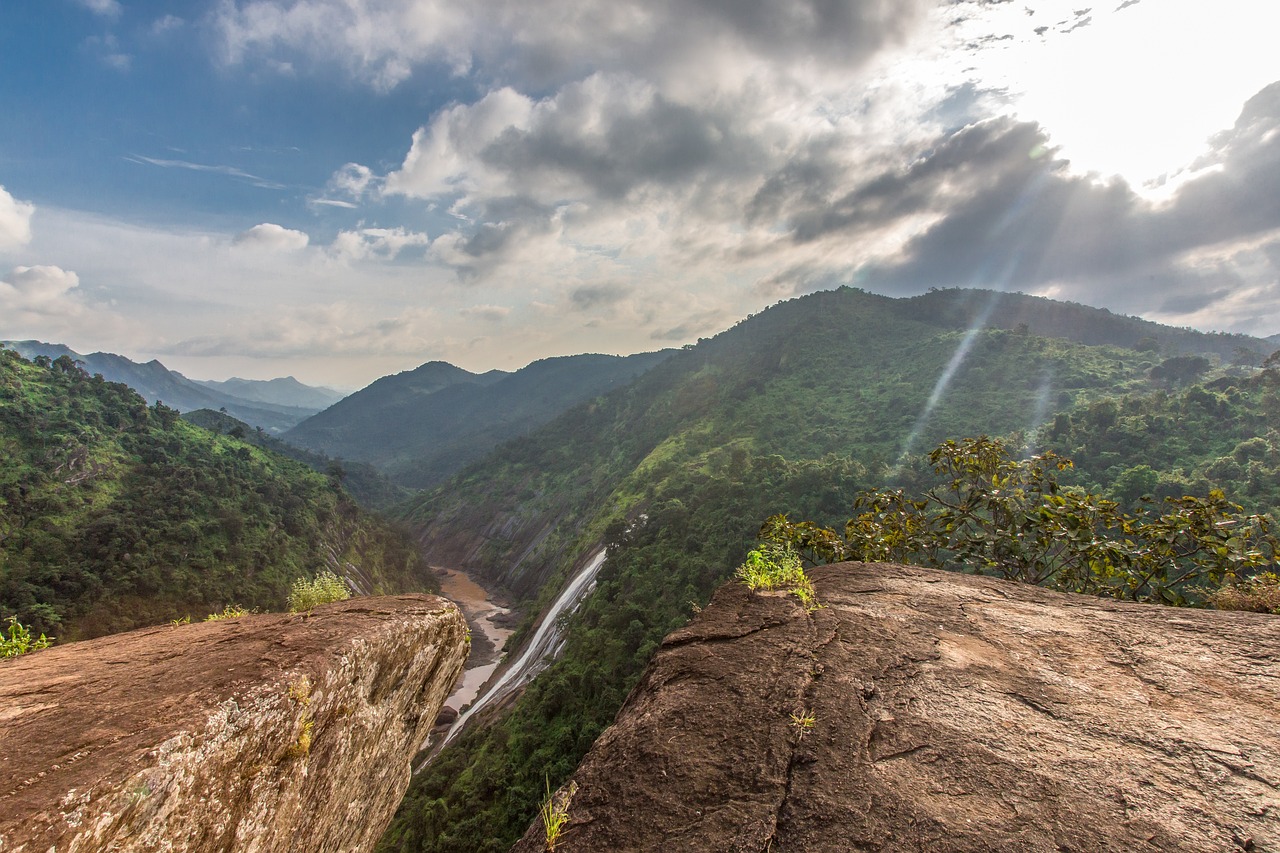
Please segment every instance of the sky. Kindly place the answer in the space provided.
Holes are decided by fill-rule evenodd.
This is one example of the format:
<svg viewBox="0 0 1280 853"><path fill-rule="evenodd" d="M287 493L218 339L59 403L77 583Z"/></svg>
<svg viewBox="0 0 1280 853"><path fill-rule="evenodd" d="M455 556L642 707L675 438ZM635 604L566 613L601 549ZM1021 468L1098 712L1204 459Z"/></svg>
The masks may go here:
<svg viewBox="0 0 1280 853"><path fill-rule="evenodd" d="M197 379L282 377L349 389L436 358L476 371L517 368L537 358L583 352L630 353L683 345L711 335L780 300L846 284L897 297L953 286L1014 290L1089 304L1174 325L1264 335L1280 333L1280 56L1271 43L1280 26L1280 4L1243 0L880 0L44 0L0 5L0 340L33 338L160 361Z"/></svg>

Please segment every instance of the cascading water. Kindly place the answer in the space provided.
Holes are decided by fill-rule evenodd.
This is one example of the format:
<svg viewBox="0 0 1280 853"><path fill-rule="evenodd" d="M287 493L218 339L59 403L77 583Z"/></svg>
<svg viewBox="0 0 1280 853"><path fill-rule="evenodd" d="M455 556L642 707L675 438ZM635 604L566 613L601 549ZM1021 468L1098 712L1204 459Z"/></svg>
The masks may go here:
<svg viewBox="0 0 1280 853"><path fill-rule="evenodd" d="M461 731L468 719L479 710L530 681L542 668L544 659L558 653L562 645L560 618L563 614L573 612L592 587L595 579L605 559L605 552L602 550L591 557L560 594L540 624L518 659L504 670L500 676L459 715L440 743L441 748Z"/></svg>

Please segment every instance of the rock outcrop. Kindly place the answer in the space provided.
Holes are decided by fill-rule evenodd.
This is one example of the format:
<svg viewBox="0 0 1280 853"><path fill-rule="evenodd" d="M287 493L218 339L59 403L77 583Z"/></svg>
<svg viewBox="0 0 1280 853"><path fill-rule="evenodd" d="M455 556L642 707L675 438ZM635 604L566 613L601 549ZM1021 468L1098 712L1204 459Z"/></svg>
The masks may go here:
<svg viewBox="0 0 1280 853"><path fill-rule="evenodd" d="M466 655L466 625L454 605L435 596L410 595L359 599L316 608L311 614L276 614L142 630L54 648L0 665L0 849L6 853L59 851L348 851L370 849L389 821L409 782L410 762L455 681Z"/></svg>
<svg viewBox="0 0 1280 853"><path fill-rule="evenodd" d="M812 572L823 608L807 614L792 598L754 594L738 583L727 584L691 625L670 635L610 729L599 739L573 777L576 788L557 851L1021 851L1280 851L1280 618L1258 614L1183 610L1061 594L992 579L883 564L840 564ZM514 850L544 850L542 823L536 822Z"/></svg>

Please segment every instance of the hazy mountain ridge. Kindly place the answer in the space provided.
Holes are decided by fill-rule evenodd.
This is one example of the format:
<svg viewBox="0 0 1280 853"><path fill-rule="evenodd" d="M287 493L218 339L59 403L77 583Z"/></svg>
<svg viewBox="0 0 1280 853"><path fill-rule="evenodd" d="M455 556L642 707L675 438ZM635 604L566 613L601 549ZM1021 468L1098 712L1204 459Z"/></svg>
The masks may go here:
<svg viewBox="0 0 1280 853"><path fill-rule="evenodd" d="M1014 292L945 288L897 301L901 315L959 329L980 327L1014 330L1024 323L1029 334L1066 339L1089 345L1108 345L1157 353L1165 357L1183 354L1215 355L1225 362L1233 361L1239 348L1253 349L1260 357L1269 354L1268 344L1280 341L1280 335L1264 338L1236 333L1206 332L1194 329L1168 326L1138 317L1117 314L1106 309Z"/></svg>
<svg viewBox="0 0 1280 853"><path fill-rule="evenodd" d="M203 408L224 409L242 421L275 432L283 431L315 413L319 407L311 408L263 400L249 400L208 386L169 369L157 360L140 364L117 354L101 352L83 355L61 344L52 344L36 341L9 341L2 344L29 359L42 356L54 359L64 355L82 363L89 374L102 374L107 381L123 383L132 388L151 404L160 401L180 412Z"/></svg>
<svg viewBox="0 0 1280 853"><path fill-rule="evenodd" d="M304 385L292 376L264 380L251 380L235 377L224 381L208 380L193 380L198 384L243 400L305 409L322 410L341 400L346 394L329 388Z"/></svg>
<svg viewBox="0 0 1280 853"><path fill-rule="evenodd" d="M576 403L625 384L668 357L672 351L623 356L589 354L542 359L509 374L498 371L477 375L443 362L431 362L411 371L383 378L295 427L283 436L288 442L332 456L371 463L401 485L418 488L434 485L505 440L530 432Z"/></svg>

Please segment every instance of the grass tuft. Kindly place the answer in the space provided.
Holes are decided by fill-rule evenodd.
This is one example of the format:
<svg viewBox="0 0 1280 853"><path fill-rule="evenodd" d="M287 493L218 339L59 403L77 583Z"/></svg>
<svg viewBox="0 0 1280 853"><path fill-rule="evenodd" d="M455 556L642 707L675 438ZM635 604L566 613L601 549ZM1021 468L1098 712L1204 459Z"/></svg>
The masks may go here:
<svg viewBox="0 0 1280 853"><path fill-rule="evenodd" d="M324 570L317 574L314 579L299 578L294 581L288 599L288 607L291 612L309 611L318 605L350 599L350 592L344 580L330 570Z"/></svg>
<svg viewBox="0 0 1280 853"><path fill-rule="evenodd" d="M576 783L571 782L569 786L554 796L550 789L549 778L546 782L547 795L538 811L544 826L544 837L547 851L554 852L569 820L569 809L572 797L576 792Z"/></svg>

